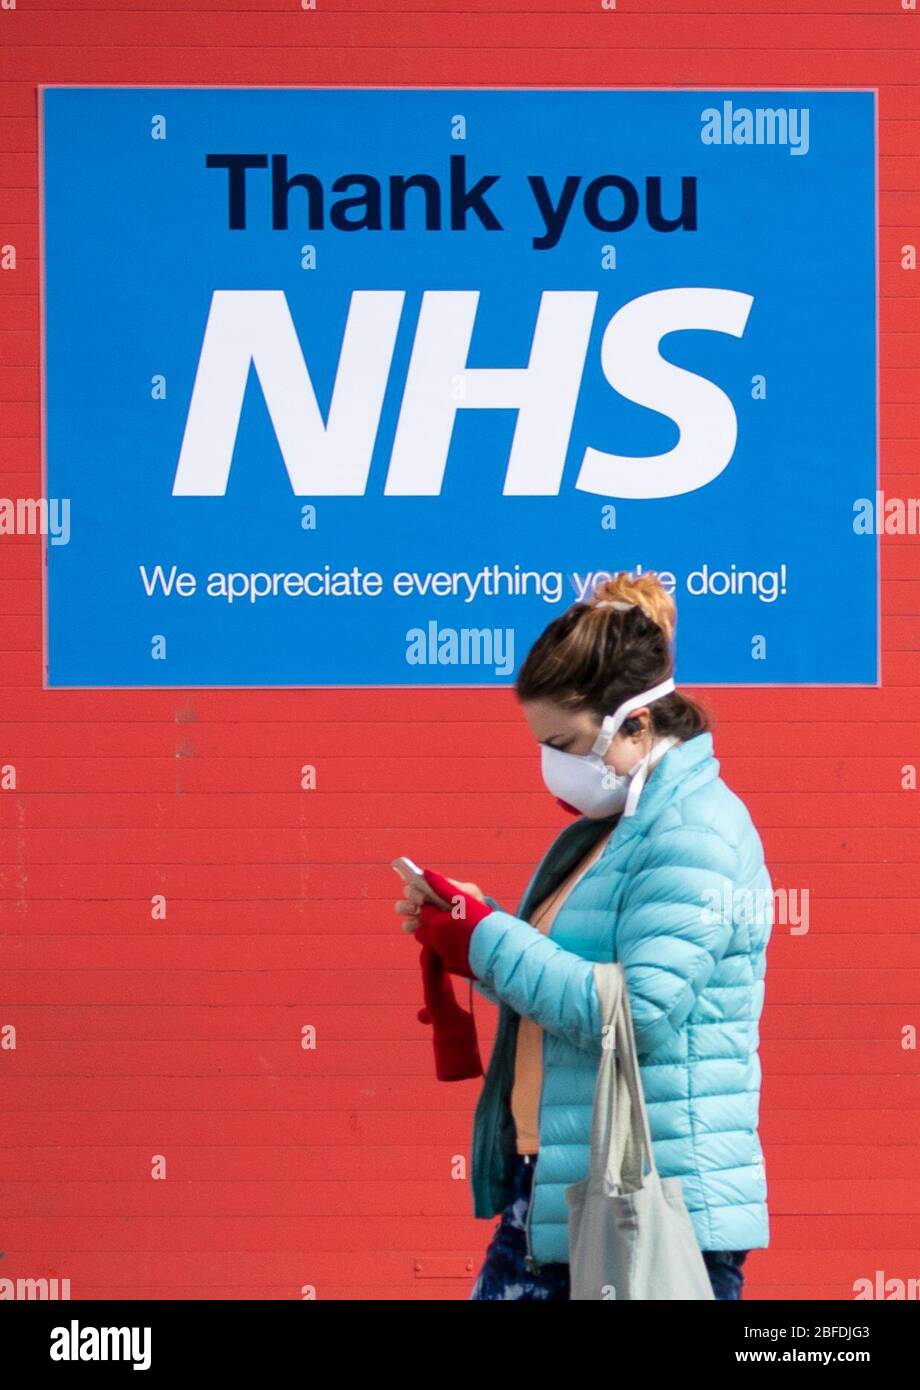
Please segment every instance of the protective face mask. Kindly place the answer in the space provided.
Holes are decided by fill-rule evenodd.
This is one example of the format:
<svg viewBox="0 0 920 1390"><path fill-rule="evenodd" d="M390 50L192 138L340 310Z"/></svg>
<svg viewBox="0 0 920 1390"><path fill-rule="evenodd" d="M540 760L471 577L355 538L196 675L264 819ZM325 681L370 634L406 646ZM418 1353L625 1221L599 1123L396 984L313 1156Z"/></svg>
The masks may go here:
<svg viewBox="0 0 920 1390"><path fill-rule="evenodd" d="M670 678L655 687L627 700L612 714L606 716L590 752L586 754L572 754L543 744L541 752L543 780L549 791L561 801L590 818L604 818L622 810L624 815L633 815L649 771L678 739L663 738L656 741L642 760L627 774L619 774L604 762L604 756L622 724L632 712L666 695L675 689L674 680Z"/></svg>

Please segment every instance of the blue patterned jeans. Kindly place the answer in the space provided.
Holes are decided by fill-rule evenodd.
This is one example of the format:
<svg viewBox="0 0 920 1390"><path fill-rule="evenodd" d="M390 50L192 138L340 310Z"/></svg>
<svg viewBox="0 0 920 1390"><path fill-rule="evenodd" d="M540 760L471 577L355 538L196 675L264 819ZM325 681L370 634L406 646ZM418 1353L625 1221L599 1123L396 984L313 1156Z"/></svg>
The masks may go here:
<svg viewBox="0 0 920 1390"><path fill-rule="evenodd" d="M525 1226L534 1173L534 1160L530 1156L516 1155L511 1196L487 1250L483 1265L469 1296L470 1300L538 1300L569 1301L569 1267L567 1263L545 1263L534 1273L525 1266L526 1244ZM742 1267L748 1251L703 1251L716 1300L741 1300L744 1277Z"/></svg>

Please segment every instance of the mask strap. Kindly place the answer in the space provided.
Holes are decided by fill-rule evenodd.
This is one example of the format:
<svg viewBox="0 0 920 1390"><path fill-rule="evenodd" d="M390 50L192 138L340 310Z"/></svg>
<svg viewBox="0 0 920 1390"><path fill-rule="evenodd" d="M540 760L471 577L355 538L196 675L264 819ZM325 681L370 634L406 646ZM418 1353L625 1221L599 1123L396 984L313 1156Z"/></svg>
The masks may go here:
<svg viewBox="0 0 920 1390"><path fill-rule="evenodd" d="M654 687L627 700L612 714L606 716L591 751L601 756L605 754L619 728L632 711L652 702L674 691L675 685L673 678L669 678Z"/></svg>
<svg viewBox="0 0 920 1390"><path fill-rule="evenodd" d="M675 737L669 736L658 741L650 750L646 757L637 767L631 779L623 813L624 818L634 814L648 775L669 749L679 742Z"/></svg>

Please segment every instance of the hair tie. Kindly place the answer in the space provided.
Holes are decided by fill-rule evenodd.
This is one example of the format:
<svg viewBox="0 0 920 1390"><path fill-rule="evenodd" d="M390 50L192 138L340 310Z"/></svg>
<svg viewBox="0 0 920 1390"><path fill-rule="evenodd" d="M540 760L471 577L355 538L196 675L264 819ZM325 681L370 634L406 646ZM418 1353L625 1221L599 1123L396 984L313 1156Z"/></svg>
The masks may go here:
<svg viewBox="0 0 920 1390"><path fill-rule="evenodd" d="M591 605L596 608L601 608L610 607L620 611L626 611L638 606L637 604L620 600L604 600Z"/></svg>

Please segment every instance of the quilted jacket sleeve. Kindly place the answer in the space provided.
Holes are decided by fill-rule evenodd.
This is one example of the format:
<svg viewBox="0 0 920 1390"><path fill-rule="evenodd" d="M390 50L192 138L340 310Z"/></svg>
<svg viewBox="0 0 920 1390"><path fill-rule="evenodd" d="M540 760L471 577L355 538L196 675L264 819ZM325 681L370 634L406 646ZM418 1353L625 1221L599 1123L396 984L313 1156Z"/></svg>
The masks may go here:
<svg viewBox="0 0 920 1390"><path fill-rule="evenodd" d="M616 930L617 958L624 966L639 1056L654 1050L677 1034L728 946L732 935L732 889L738 874L737 854L728 840L707 827L681 825L651 837L630 865L630 879L620 906ZM471 937L469 959L482 987L552 1033L599 1055L601 1046L600 1006L594 982L593 962L568 951L523 920L500 910L479 921Z"/></svg>
<svg viewBox="0 0 920 1390"><path fill-rule="evenodd" d="M492 1003L498 1005L501 1001L498 995L493 990L480 979L475 979L472 984L476 990ZM500 904L492 897L485 895L485 900L487 904L495 910L500 910Z"/></svg>
<svg viewBox="0 0 920 1390"><path fill-rule="evenodd" d="M501 1002L495 992L479 980L473 980L473 988L490 1002L497 1005Z"/></svg>
<svg viewBox="0 0 920 1390"><path fill-rule="evenodd" d="M738 856L732 845L721 835L706 826L680 825L651 838L636 855L617 921L617 955L624 967L633 1019L638 1055L650 1052L674 1038L686 1020L733 937L732 890L738 879Z"/></svg>
<svg viewBox="0 0 920 1390"><path fill-rule="evenodd" d="M533 1019L549 1032L566 1039L575 1045L601 1054L601 1025L599 1001L594 983L593 963L563 948L525 921L503 911L494 911L478 923L471 936L469 956L471 966L482 985L520 1014Z"/></svg>

